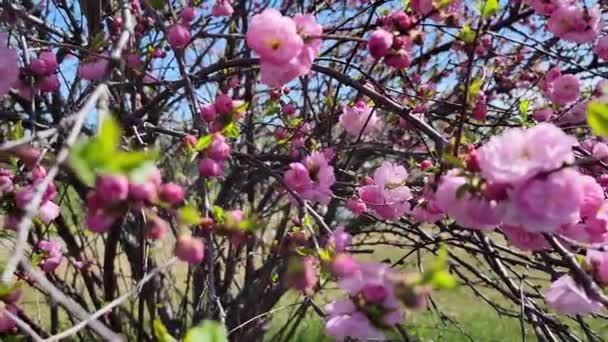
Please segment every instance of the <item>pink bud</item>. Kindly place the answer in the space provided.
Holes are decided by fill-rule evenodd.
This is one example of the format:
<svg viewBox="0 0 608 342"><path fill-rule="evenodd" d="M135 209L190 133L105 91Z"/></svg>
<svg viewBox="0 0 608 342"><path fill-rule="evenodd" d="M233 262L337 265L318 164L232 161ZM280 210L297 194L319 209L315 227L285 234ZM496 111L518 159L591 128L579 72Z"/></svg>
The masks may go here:
<svg viewBox="0 0 608 342"><path fill-rule="evenodd" d="M207 156L210 158L215 160L219 162L229 159L231 150L230 146L226 143L225 139L221 133L214 133L213 140L211 144L207 150Z"/></svg>
<svg viewBox="0 0 608 342"><path fill-rule="evenodd" d="M234 10L230 2L230 0L216 0L212 8L212 15L215 16L230 16L233 14Z"/></svg>
<svg viewBox="0 0 608 342"><path fill-rule="evenodd" d="M215 108L218 113L223 114L230 114L232 111L234 107L232 98L226 94L221 93L216 97L215 102Z"/></svg>
<svg viewBox="0 0 608 342"><path fill-rule="evenodd" d="M282 108L284 114L290 116L296 113L296 108L293 104L289 103L287 103L283 105Z"/></svg>
<svg viewBox="0 0 608 342"><path fill-rule="evenodd" d="M356 197L353 197L347 201L346 206L352 212L357 215L360 215L365 212L367 208L366 205L360 198Z"/></svg>
<svg viewBox="0 0 608 342"><path fill-rule="evenodd" d="M194 265L200 263L204 258L204 244L201 239L186 235L182 235L177 239L174 250L174 255L179 259Z"/></svg>
<svg viewBox="0 0 608 342"><path fill-rule="evenodd" d="M201 177L219 177L223 175L223 168L219 163L214 160L210 158L202 158L199 163L199 171Z"/></svg>
<svg viewBox="0 0 608 342"><path fill-rule="evenodd" d="M96 184L96 188L99 193L103 199L107 203L114 203L126 200L129 194L129 183L127 177L122 175L102 175L97 178Z"/></svg>
<svg viewBox="0 0 608 342"><path fill-rule="evenodd" d="M130 183L128 186L128 196L131 200L136 201L147 203L153 203L157 196L158 188L152 181L146 181L148 182L136 183Z"/></svg>
<svg viewBox="0 0 608 342"><path fill-rule="evenodd" d="M161 200L170 204L175 205L179 204L183 200L184 196L184 192L183 188L179 185L174 183L165 183L160 188L159 195Z"/></svg>
<svg viewBox="0 0 608 342"><path fill-rule="evenodd" d="M22 297L23 296L23 292L21 288L17 287L18 288L13 289L10 293L3 295L0 299L4 302L8 304L16 304Z"/></svg>
<svg viewBox="0 0 608 342"><path fill-rule="evenodd" d="M205 104L204 105L200 107L200 112L199 112L201 119L207 122L211 122L215 120L216 120L217 116L218 116L214 104Z"/></svg>
<svg viewBox="0 0 608 342"><path fill-rule="evenodd" d="M50 51L43 51L39 57L31 61L30 66L32 72L37 76L47 76L53 74L56 70L58 66L57 60L55 54Z"/></svg>
<svg viewBox="0 0 608 342"><path fill-rule="evenodd" d="M191 35L189 29L183 25L179 24L173 24L168 30L167 34L167 38L171 46L176 49L181 49L186 47L190 43Z"/></svg>
<svg viewBox="0 0 608 342"><path fill-rule="evenodd" d="M7 176L0 176L0 197L7 193L12 192L13 188L13 182L11 177Z"/></svg>
<svg viewBox="0 0 608 342"><path fill-rule="evenodd" d="M408 15L403 11L395 11L390 14L390 18L392 22L393 25L399 30L404 31L408 29L411 25L412 21Z"/></svg>
<svg viewBox="0 0 608 342"><path fill-rule="evenodd" d="M372 33L368 41L368 49L373 58L378 59L384 57L389 51L393 43L393 35L389 32L383 29L378 29Z"/></svg>
<svg viewBox="0 0 608 342"><path fill-rule="evenodd" d="M50 74L52 75L45 76L40 79L37 83L37 86L40 91L44 93L49 93L58 91L60 87L60 82L56 74Z"/></svg>
<svg viewBox="0 0 608 342"><path fill-rule="evenodd" d="M153 240L161 240L165 236L168 229L168 223L164 220L155 215L153 215L148 221L146 227L146 238Z"/></svg>
<svg viewBox="0 0 608 342"><path fill-rule="evenodd" d="M433 166L433 164L431 160L425 159L427 160L423 160L420 164L420 167L422 171L426 171L427 170Z"/></svg>
<svg viewBox="0 0 608 342"><path fill-rule="evenodd" d="M183 142L186 146L193 147L195 146L197 142L197 138L195 136L191 135L187 135L183 137Z"/></svg>
<svg viewBox="0 0 608 342"><path fill-rule="evenodd" d="M472 114L473 118L479 121L484 121L487 113L487 106L486 102L485 97L479 99L476 104L473 110Z"/></svg>
<svg viewBox="0 0 608 342"><path fill-rule="evenodd" d="M334 257L332 262L331 269L334 274L339 277L347 277L356 273L359 269L359 264L353 256L346 254L339 254Z"/></svg>
<svg viewBox="0 0 608 342"><path fill-rule="evenodd" d="M479 160L479 154L476 150L472 150L474 151L469 152L466 162L467 169L472 172L476 172L480 171Z"/></svg>
<svg viewBox="0 0 608 342"><path fill-rule="evenodd" d="M110 230L116 219L114 216L102 210L96 210L94 211L88 210L85 217L86 224L89 230L96 233L104 233Z"/></svg>
<svg viewBox="0 0 608 342"><path fill-rule="evenodd" d="M194 19L196 15L196 11L193 7L189 6L182 9L181 15L182 21L185 23L189 23L194 20Z"/></svg>
<svg viewBox="0 0 608 342"><path fill-rule="evenodd" d="M394 53L388 54L385 59L385 62L387 65L397 69L402 69L408 67L410 64L410 58L409 54L406 50L402 49L401 49Z"/></svg>
<svg viewBox="0 0 608 342"><path fill-rule="evenodd" d="M294 289L308 292L313 289L317 282L317 269L318 261L314 258L309 256L307 257L294 257L289 261L285 277L286 285Z"/></svg>
<svg viewBox="0 0 608 342"><path fill-rule="evenodd" d="M608 159L608 145L604 143L599 142L594 145L594 146L592 150L592 154L595 158L600 160L604 160Z"/></svg>
<svg viewBox="0 0 608 342"><path fill-rule="evenodd" d="M151 56L154 58L164 58L166 55L165 51L161 49L157 48L155 49L154 49Z"/></svg>

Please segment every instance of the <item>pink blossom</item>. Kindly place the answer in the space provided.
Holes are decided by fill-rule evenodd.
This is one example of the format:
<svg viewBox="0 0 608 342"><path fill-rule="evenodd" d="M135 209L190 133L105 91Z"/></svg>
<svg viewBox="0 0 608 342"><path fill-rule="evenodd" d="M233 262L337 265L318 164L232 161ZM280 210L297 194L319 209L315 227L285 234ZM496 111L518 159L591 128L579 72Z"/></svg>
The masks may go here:
<svg viewBox="0 0 608 342"><path fill-rule="evenodd" d="M40 91L44 93L57 92L60 88L60 82L58 77L55 73L51 75L45 76L39 79L37 86Z"/></svg>
<svg viewBox="0 0 608 342"><path fill-rule="evenodd" d="M349 299L335 301L325 306L325 310L327 314L327 321L325 327L325 332L337 341L345 341L348 337L366 340L373 339L382 340L386 339L381 330L372 325L372 324L365 314L359 311L353 302Z"/></svg>
<svg viewBox="0 0 608 342"><path fill-rule="evenodd" d="M226 143L224 136L220 133L214 133L212 138L212 142L210 146L206 150L207 156L215 161L222 162L230 158L230 154L231 150L230 145Z"/></svg>
<svg viewBox="0 0 608 342"><path fill-rule="evenodd" d="M210 158L202 158L199 163L199 172L202 177L218 177L222 176L224 171L222 164Z"/></svg>
<svg viewBox="0 0 608 342"><path fill-rule="evenodd" d="M230 16L233 14L234 10L231 4L231 0L215 0L214 4L212 8L212 15L217 17Z"/></svg>
<svg viewBox="0 0 608 342"><path fill-rule="evenodd" d="M181 24L175 24L168 28L167 35L167 39L171 46L175 49L182 49L186 47L190 43L191 35L189 28Z"/></svg>
<svg viewBox="0 0 608 342"><path fill-rule="evenodd" d="M566 74L568 75L563 75L556 79L553 85L553 90L549 96L552 102L561 105L565 105L575 101L579 98L580 94L580 83L577 77L571 74Z"/></svg>
<svg viewBox="0 0 608 342"><path fill-rule="evenodd" d="M563 225L576 223L580 218L580 210L583 203L584 193L580 173L571 169L565 169L560 171L554 172L545 177L535 178L518 186L509 193L510 201L508 214L504 221L509 224L520 224L527 232L555 232Z"/></svg>
<svg viewBox="0 0 608 342"><path fill-rule="evenodd" d="M466 178L458 175L458 170L451 170L441 177L440 183L435 194L438 207L460 225L466 228L475 229L492 229L500 223L504 212L504 208L494 201L490 201L478 196L474 196L465 190L459 197L459 191L467 182Z"/></svg>
<svg viewBox="0 0 608 342"><path fill-rule="evenodd" d="M42 222L46 224L50 223L57 218L60 214L60 207L53 202L51 201L46 201L39 207L39 211L38 215Z"/></svg>
<svg viewBox="0 0 608 342"><path fill-rule="evenodd" d="M342 113L339 118L339 122L344 128L347 133L357 138L361 134L368 134L377 133L381 130L380 121L376 115L374 108L370 107L363 101L359 101L353 106L343 106Z"/></svg>
<svg viewBox="0 0 608 342"><path fill-rule="evenodd" d="M371 34L367 44L368 49L370 53L373 58L379 59L383 57L388 53L390 49L393 44L393 35L389 32L383 29L377 29Z"/></svg>
<svg viewBox="0 0 608 342"><path fill-rule="evenodd" d="M580 123L585 121L587 116L587 111L588 101L580 102L573 106L564 114L558 119L561 124L571 124Z"/></svg>
<svg viewBox="0 0 608 342"><path fill-rule="evenodd" d="M604 192L602 187L597 182L593 177L585 175L580 175L579 180L581 184L583 192L583 196L580 213L582 217L594 217L604 202Z"/></svg>
<svg viewBox="0 0 608 342"><path fill-rule="evenodd" d="M580 6L569 5L560 7L553 11L547 23L547 30L556 36L569 41L577 43L589 43L594 41L598 34L600 29L599 25L600 17L599 9L596 5L585 10Z"/></svg>
<svg viewBox="0 0 608 342"><path fill-rule="evenodd" d="M262 60L260 66L261 78L261 82L273 88L279 88L281 87L295 78L305 74L309 71L310 65L312 65L312 59L309 66L308 61L302 62L297 57L284 64L273 64Z"/></svg>
<svg viewBox="0 0 608 342"><path fill-rule="evenodd" d="M571 315L597 313L603 309L603 305L599 302L589 298L584 289L578 285L574 279L569 275L564 275L556 280L545 293L545 299L548 305L561 313Z"/></svg>
<svg viewBox="0 0 608 342"><path fill-rule="evenodd" d="M336 253L340 253L345 251L346 247L350 246L352 242L352 235L345 231L344 226L338 226L335 230L330 236L327 242L326 248L332 248Z"/></svg>
<svg viewBox="0 0 608 342"><path fill-rule="evenodd" d="M206 104L205 104L200 107L200 115L201 119L209 123L210 122L214 121L217 117L218 115L214 104L210 103Z"/></svg>
<svg viewBox="0 0 608 342"><path fill-rule="evenodd" d="M0 73L2 76L0 83L0 95L7 94L12 87L16 86L19 80L19 58L16 50L8 47L4 43L0 45Z"/></svg>
<svg viewBox="0 0 608 342"><path fill-rule="evenodd" d="M113 175L109 174L99 176L96 181L96 189L99 194L101 198L107 205L110 204L120 202L126 200L129 194L129 182L126 176L120 175Z"/></svg>
<svg viewBox="0 0 608 342"><path fill-rule="evenodd" d="M161 186L159 190L159 195L160 199L164 201L173 205L179 204L183 200L184 196L184 192L183 188L179 185L175 183L166 183Z"/></svg>
<svg viewBox="0 0 608 342"><path fill-rule="evenodd" d="M409 210L410 206L408 202L412 197L410 190L406 185L408 174L404 167L395 165L386 161L374 172L374 184L365 186L358 188L359 197L379 216L384 219L391 220L397 219L405 214Z"/></svg>
<svg viewBox="0 0 608 342"><path fill-rule="evenodd" d="M330 166L322 152L314 152L305 159L304 163L294 163L290 164L290 169L284 174L284 181L288 187L299 194L303 199L324 204L328 204L332 195L331 187L335 182L334 168Z"/></svg>
<svg viewBox="0 0 608 342"><path fill-rule="evenodd" d="M215 109L218 113L223 114L231 114L234 108L234 102L232 98L228 95L223 93L221 93L217 95L217 96L214 103Z"/></svg>
<svg viewBox="0 0 608 342"><path fill-rule="evenodd" d="M0 198L4 195L13 191L13 182L11 177L10 176L0 175Z"/></svg>
<svg viewBox="0 0 608 342"><path fill-rule="evenodd" d="M91 62L85 63L81 63L78 70L78 76L83 79L91 81L96 81L103 80L107 74L109 70L110 65L108 59L104 57L98 57Z"/></svg>
<svg viewBox="0 0 608 342"><path fill-rule="evenodd" d="M606 252L593 250L588 248L586 256L586 261L589 266L591 266L592 272L594 276L598 282L604 285L608 284L608 253Z"/></svg>
<svg viewBox="0 0 608 342"><path fill-rule="evenodd" d="M37 76L48 76L55 73L58 66L58 63L55 54L51 51L44 51L40 53L39 57L31 61L30 66L32 72Z"/></svg>
<svg viewBox="0 0 608 342"><path fill-rule="evenodd" d="M182 21L186 23L191 23L189 22L193 21L196 16L196 12L195 8L191 6L187 6L182 9L181 14Z"/></svg>
<svg viewBox="0 0 608 342"><path fill-rule="evenodd" d="M151 215L148 219L146 226L146 238L153 240L161 240L165 236L168 229L168 223L164 220L155 215Z"/></svg>
<svg viewBox="0 0 608 342"><path fill-rule="evenodd" d="M43 260L41 261L40 266L44 272L53 272L61 263L63 259L63 255L61 251L61 247L60 244L54 241L45 240L41 240L37 245L38 249L39 249L43 252L44 256Z"/></svg>
<svg viewBox="0 0 608 342"><path fill-rule="evenodd" d="M277 10L270 8L256 15L251 19L249 29L247 33L247 45L259 55L262 60L272 64L284 64L288 62L299 54L304 44L303 40L298 34L296 24L294 20L284 16Z"/></svg>
<svg viewBox="0 0 608 342"><path fill-rule="evenodd" d="M110 230L117 219L115 216L109 213L102 209L92 210L88 209L86 214L85 219L86 224L89 230L96 233L104 233Z"/></svg>
<svg viewBox="0 0 608 342"><path fill-rule="evenodd" d="M401 69L406 68L410 65L411 59L410 55L408 51L404 49L400 49L392 53L389 53L385 58L385 62L387 65L397 69Z"/></svg>
<svg viewBox="0 0 608 342"><path fill-rule="evenodd" d="M152 181L148 180L148 181L137 182L133 182L129 183L128 198L134 201L146 203L148 204L153 202L157 198L158 192L158 186Z"/></svg>
<svg viewBox="0 0 608 342"><path fill-rule="evenodd" d="M488 182L500 184L516 184L524 181L534 176L540 172L554 170L560 167L565 163L570 163L574 161L574 157L571 147L577 144L576 139L566 134L553 124L541 123L536 126L527 130L516 128L507 130L501 134L493 137L478 150L478 160L482 175Z"/></svg>
<svg viewBox="0 0 608 342"><path fill-rule="evenodd" d="M512 245L522 250L527 251L536 251L547 250L551 248L549 244L541 233L534 233L528 232L520 227L514 226L504 225L500 227L500 228L507 238Z"/></svg>
<svg viewBox="0 0 608 342"><path fill-rule="evenodd" d="M336 255L332 260L331 269L334 274L339 277L347 277L353 275L359 271L359 264L353 256L346 254L341 253Z"/></svg>
<svg viewBox="0 0 608 342"><path fill-rule="evenodd" d="M181 260L189 263L193 265L199 264L203 260L204 256L204 243L202 239L186 235L183 235L177 238L174 249L174 254L177 258Z"/></svg>
<svg viewBox="0 0 608 342"><path fill-rule="evenodd" d="M12 331L16 328L16 323L4 312L7 311L11 312L13 315L17 315L18 311L18 308L14 305L6 305L2 308L0 308L0 333L8 333Z"/></svg>
<svg viewBox="0 0 608 342"><path fill-rule="evenodd" d="M538 109L533 112L532 116L536 121L540 122L549 121L553 115L553 110L549 107L544 108Z"/></svg>
<svg viewBox="0 0 608 342"><path fill-rule="evenodd" d="M347 201L346 206L348 209L356 215L360 215L364 213L366 211L367 207L365 203L358 197L352 197Z"/></svg>
<svg viewBox="0 0 608 342"><path fill-rule="evenodd" d="M608 61L608 36L604 36L600 38L599 38L595 45L593 50L594 52L597 56L605 61Z"/></svg>

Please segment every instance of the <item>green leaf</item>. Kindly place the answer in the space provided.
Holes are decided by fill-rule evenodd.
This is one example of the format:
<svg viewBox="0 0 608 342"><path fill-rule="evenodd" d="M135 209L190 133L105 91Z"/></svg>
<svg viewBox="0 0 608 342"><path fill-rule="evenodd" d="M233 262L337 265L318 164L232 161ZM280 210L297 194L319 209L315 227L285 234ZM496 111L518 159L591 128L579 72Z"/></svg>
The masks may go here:
<svg viewBox="0 0 608 342"><path fill-rule="evenodd" d="M442 271L435 272L432 277L428 283L431 286L435 289L449 289L455 287L457 283L454 277L448 272L444 270L440 270Z"/></svg>
<svg viewBox="0 0 608 342"><path fill-rule="evenodd" d="M234 122L232 122L225 126L223 130L223 134L228 137L233 139L238 138L239 134L240 134L239 129L236 123Z"/></svg>
<svg viewBox="0 0 608 342"><path fill-rule="evenodd" d="M482 87L484 82L484 78L475 78L471 83L469 87L468 93L468 97L467 101L474 99L478 94L480 91Z"/></svg>
<svg viewBox="0 0 608 342"><path fill-rule="evenodd" d="M104 167L104 169L110 172L130 173L136 170L141 167L146 163L156 160L158 153L155 149L150 151L121 152L116 153L108 162Z"/></svg>
<svg viewBox="0 0 608 342"><path fill-rule="evenodd" d="M440 247L437 256L425 270L422 275L420 282L423 284L427 284L436 289L447 289L456 286L456 281L452 275L447 271L449 255L447 251L444 247Z"/></svg>
<svg viewBox="0 0 608 342"><path fill-rule="evenodd" d="M72 169L81 180L87 185L92 186L94 182L95 178L95 173L94 166L87 158L86 149L87 151L88 141L80 141L73 145L69 157L69 163Z"/></svg>
<svg viewBox="0 0 608 342"><path fill-rule="evenodd" d="M23 138L25 134L25 130L24 128L21 120L19 120L13 125L11 130L10 133L11 140L17 140Z"/></svg>
<svg viewBox="0 0 608 342"><path fill-rule="evenodd" d="M440 0L436 2L436 5L437 9L440 9L445 7L449 5L452 1L453 0Z"/></svg>
<svg viewBox="0 0 608 342"><path fill-rule="evenodd" d="M200 151L204 150L210 146L213 140L213 136L211 134L207 134L207 135L200 137L197 142L194 148L196 151Z"/></svg>
<svg viewBox="0 0 608 342"><path fill-rule="evenodd" d="M206 320L196 327L193 328L188 331L184 339L184 342L228 342L227 333L225 327L219 323L214 321Z"/></svg>
<svg viewBox="0 0 608 342"><path fill-rule="evenodd" d="M174 337L170 335L167 329L164 325L161 320L157 318L157 319L154 320L153 324L154 334L158 342L175 342L177 341Z"/></svg>
<svg viewBox="0 0 608 342"><path fill-rule="evenodd" d="M238 114L243 113L248 109L249 105L249 103L247 102L243 102L243 103L233 109L232 113L234 114Z"/></svg>
<svg viewBox="0 0 608 342"><path fill-rule="evenodd" d="M521 114L524 115L526 115L528 112L530 101L531 100L525 99L527 100L522 100L519 105L519 109Z"/></svg>
<svg viewBox="0 0 608 342"><path fill-rule="evenodd" d="M499 8L499 4L498 0L478 0L477 5L479 10L480 10L482 17L489 17L493 15L497 12Z"/></svg>
<svg viewBox="0 0 608 342"><path fill-rule="evenodd" d="M608 136L608 104L598 101L593 101L588 104L587 111L587 121L592 130L595 135L600 136Z"/></svg>
<svg viewBox="0 0 608 342"><path fill-rule="evenodd" d="M219 223L224 223L226 215L224 209L216 205L214 205L212 209L214 220Z"/></svg>
<svg viewBox="0 0 608 342"><path fill-rule="evenodd" d="M202 220L202 218L199 212L196 208L187 206L189 207L184 207L179 210L179 215L178 213L179 220L182 224L187 225L199 225Z"/></svg>
<svg viewBox="0 0 608 342"><path fill-rule="evenodd" d="M475 39L476 34L467 23L463 25L461 30L458 35L459 38L463 41L469 44L473 43Z"/></svg>

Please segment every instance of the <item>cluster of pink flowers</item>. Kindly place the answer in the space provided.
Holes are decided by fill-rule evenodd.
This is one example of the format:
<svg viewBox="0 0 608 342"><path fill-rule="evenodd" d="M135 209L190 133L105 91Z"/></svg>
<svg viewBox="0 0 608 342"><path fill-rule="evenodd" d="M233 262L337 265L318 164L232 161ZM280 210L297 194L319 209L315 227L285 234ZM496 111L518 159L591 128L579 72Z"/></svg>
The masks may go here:
<svg viewBox="0 0 608 342"><path fill-rule="evenodd" d="M598 6L591 7L582 4L584 2L577 2L569 0L523 0L523 2L531 6L539 15L549 16L547 26L547 30L562 39L577 43L591 43L596 39L600 29L600 11Z"/></svg>
<svg viewBox="0 0 608 342"><path fill-rule="evenodd" d="M79 66L78 72L78 76L83 79L91 81L99 81L105 78L109 71L110 64L109 60L107 56L98 56L82 62Z"/></svg>
<svg viewBox="0 0 608 342"><path fill-rule="evenodd" d="M278 88L297 77L303 76L309 73L314 60L319 53L322 43L320 36L323 31L322 26L318 24L312 14L297 14L293 19L285 16L275 9L268 9L252 17L247 35L247 45L261 58L261 81L271 87Z"/></svg>
<svg viewBox="0 0 608 342"><path fill-rule="evenodd" d="M375 170L373 179L367 179L366 184L356 189L360 199L366 207L372 209L376 215L384 219L391 220L395 220L403 216L410 208L409 201L412 197L411 191L406 184L408 173L404 167L393 164L385 160L380 167Z"/></svg>
<svg viewBox="0 0 608 342"><path fill-rule="evenodd" d="M461 0L455 0L444 2L443 3L446 4L442 7L438 7L438 4L442 3L437 1L431 0L412 0L410 3L411 8L419 15L425 17L429 16L435 20L440 20L443 18L447 18L458 19L464 12L464 2Z"/></svg>
<svg viewBox="0 0 608 342"><path fill-rule="evenodd" d="M152 207L160 204L172 206L178 205L184 198L183 188L175 183L162 183L160 171L154 167L145 180L134 181L123 175L117 174L105 174L97 177L95 190L88 194L87 203L86 222L89 230L98 233L108 232L116 222L124 216L130 206L146 209L148 237L152 239L161 239L167 230L168 224L154 213Z"/></svg>
<svg viewBox="0 0 608 342"><path fill-rule="evenodd" d="M290 163L289 169L284 173L284 182L287 187L299 195L302 199L314 202L318 202L324 204L328 204L331 199L332 192L331 187L335 182L334 168L330 165L325 153L319 152L314 152L308 156L301 162Z"/></svg>
<svg viewBox="0 0 608 342"><path fill-rule="evenodd" d="M343 106L342 113L339 118L339 121L349 135L356 137L360 135L368 135L377 134L381 129L381 121L377 116L374 109L368 105L365 101L360 100L356 102L354 106Z"/></svg>
<svg viewBox="0 0 608 342"><path fill-rule="evenodd" d="M581 92L580 87L581 87L579 79L575 75L569 74L563 75L558 68L552 68L540 81L539 86L543 94L550 100L557 105L564 106L572 103L578 100Z"/></svg>
<svg viewBox="0 0 608 342"><path fill-rule="evenodd" d="M208 103L201 105L199 114L202 121L209 123L211 132L220 132L225 126L228 123L239 120L241 113L235 110L244 103L242 101L233 99L228 95L224 93L221 93L216 96L214 103Z"/></svg>
<svg viewBox="0 0 608 342"><path fill-rule="evenodd" d="M516 247L528 250L541 250L549 247L540 233L557 233L582 242L600 242L605 240L608 224L605 212L608 207L602 188L594 178L582 174L570 165L575 159L571 148L578 143L575 138L567 135L554 125L542 123L530 129L510 129L492 139L474 152L476 173L472 176L464 171L455 169L443 174L435 195L439 208L461 225L473 229L493 229L498 226ZM474 179L481 175L481 182Z"/></svg>
<svg viewBox="0 0 608 342"><path fill-rule="evenodd" d="M372 57L376 59L384 58L384 62L389 66L399 69L405 68L409 66L411 61L410 53L413 43L409 35L409 28L412 24L412 20L404 11L393 11L387 16L380 19L382 27L377 29L370 36L368 42L368 49Z"/></svg>

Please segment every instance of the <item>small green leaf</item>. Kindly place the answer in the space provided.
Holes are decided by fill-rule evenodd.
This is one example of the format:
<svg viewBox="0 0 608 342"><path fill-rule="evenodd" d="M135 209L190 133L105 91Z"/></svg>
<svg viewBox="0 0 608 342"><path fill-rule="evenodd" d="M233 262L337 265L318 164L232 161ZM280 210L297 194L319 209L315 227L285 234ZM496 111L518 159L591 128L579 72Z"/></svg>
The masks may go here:
<svg viewBox="0 0 608 342"><path fill-rule="evenodd" d="M588 104L587 111L587 121L592 130L595 135L602 136L608 136L608 104L598 101L593 101Z"/></svg>
<svg viewBox="0 0 608 342"><path fill-rule="evenodd" d="M453 0L440 0L436 2L436 5L437 9L440 9L445 7L449 5L452 1Z"/></svg>
<svg viewBox="0 0 608 342"><path fill-rule="evenodd" d="M238 138L239 134L240 134L239 129L236 123L234 122L232 122L230 123L224 127L223 132L224 135L230 138L234 138L232 139Z"/></svg>
<svg viewBox="0 0 608 342"><path fill-rule="evenodd" d="M219 323L214 321L206 320L196 327L193 328L188 331L184 339L184 342L228 342L227 333L225 327Z"/></svg>
<svg viewBox="0 0 608 342"><path fill-rule="evenodd" d="M527 100L522 100L519 105L519 109L521 114L527 114L528 112L530 101L531 100L525 99Z"/></svg>
<svg viewBox="0 0 608 342"><path fill-rule="evenodd" d="M213 140L213 136L211 134L207 134L207 135L200 137L197 142L194 148L196 151L200 151L204 150L210 146Z"/></svg>
<svg viewBox="0 0 608 342"><path fill-rule="evenodd" d="M226 215L224 209L216 205L214 205L212 209L213 213L213 216L216 222L220 223L224 223Z"/></svg>
<svg viewBox="0 0 608 342"><path fill-rule="evenodd" d="M202 220L202 218L199 212L196 208L192 207L184 207L179 210L179 215L178 215L180 223L184 225L199 225Z"/></svg>
<svg viewBox="0 0 608 342"><path fill-rule="evenodd" d="M499 4L498 0L478 0L477 5L477 6L481 13L482 17L489 17L493 15L497 12L499 8Z"/></svg>
<svg viewBox="0 0 608 342"><path fill-rule="evenodd" d="M482 87L484 82L484 78L475 78L471 83L469 87L468 96L467 102L473 99L477 96L480 91Z"/></svg>
<svg viewBox="0 0 608 342"><path fill-rule="evenodd" d="M154 320L153 324L154 334L158 341L159 342L175 342L177 341L174 337L170 335L167 329L164 325L161 320L157 318L157 319Z"/></svg>
<svg viewBox="0 0 608 342"><path fill-rule="evenodd" d="M12 128L10 132L10 136L12 140L17 140L23 138L25 134L25 130L24 128L21 120L18 120L12 127Z"/></svg>
<svg viewBox="0 0 608 342"><path fill-rule="evenodd" d="M243 102L238 106L233 109L232 113L235 114L240 114L245 112L248 108L249 107L249 103L247 102Z"/></svg>
<svg viewBox="0 0 608 342"><path fill-rule="evenodd" d="M461 30L458 35L459 38L463 41L469 44L473 43L475 39L476 35L475 31L473 31L469 25L465 24L466 25L463 25Z"/></svg>

